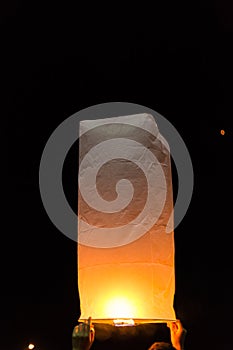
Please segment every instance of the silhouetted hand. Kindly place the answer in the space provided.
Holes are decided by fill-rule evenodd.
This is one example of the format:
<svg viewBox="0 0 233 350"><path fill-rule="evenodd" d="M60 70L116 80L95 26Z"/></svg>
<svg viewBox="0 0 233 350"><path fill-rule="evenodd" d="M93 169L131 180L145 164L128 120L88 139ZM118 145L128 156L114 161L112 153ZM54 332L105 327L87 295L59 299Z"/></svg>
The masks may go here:
<svg viewBox="0 0 233 350"><path fill-rule="evenodd" d="M184 343L187 331L185 328L184 329L180 320L177 320L173 322L168 322L167 325L170 329L171 338L171 342L174 348L178 350L184 350Z"/></svg>
<svg viewBox="0 0 233 350"><path fill-rule="evenodd" d="M79 324L80 325L75 326L75 327L72 334L72 349L75 350L89 350L94 340L95 334L93 325L91 323L91 317L89 317L87 321Z"/></svg>

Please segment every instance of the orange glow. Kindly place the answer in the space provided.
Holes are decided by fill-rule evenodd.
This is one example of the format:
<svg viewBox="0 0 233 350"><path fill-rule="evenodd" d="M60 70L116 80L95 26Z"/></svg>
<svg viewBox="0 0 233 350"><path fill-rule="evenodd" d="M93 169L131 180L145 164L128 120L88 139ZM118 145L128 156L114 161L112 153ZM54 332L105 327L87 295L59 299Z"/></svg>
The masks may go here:
<svg viewBox="0 0 233 350"><path fill-rule="evenodd" d="M92 248L79 245L79 256L84 257L86 263L86 256L88 256L88 262L93 266L89 268L83 268L79 270L79 285L83 282L84 287L81 297L81 306L82 313L80 319L85 320L91 315L93 321L98 322L112 323L114 319L134 319L135 323L139 319L143 322L143 320L158 320L163 319L170 320L175 319L175 315L171 305L165 300L170 300L173 294L174 288L174 279L172 273L172 267L168 266L141 264L124 264L113 264L110 259L116 257L113 247L104 257L102 252ZM126 246L117 251L117 258L121 255L123 258L134 259L133 253L130 257L129 248L134 252L140 250L141 256L144 251L145 258L149 259L148 251L153 245L146 235L141 240L134 242L133 246L128 247ZM102 264L96 264L98 258L102 258ZM170 235L163 236L168 240L172 239ZM104 264L104 258L108 260L109 264ZM166 289L166 294L162 291ZM92 274L90 279L90 270Z"/></svg>
<svg viewBox="0 0 233 350"><path fill-rule="evenodd" d="M106 306L105 304L106 314L109 315L113 315L113 317L117 319L122 318L132 318L134 311L133 313L133 309L132 302L131 302L125 298L121 298L117 297L109 300L106 300L107 302Z"/></svg>
<svg viewBox="0 0 233 350"><path fill-rule="evenodd" d="M221 135L225 135L225 130L221 129L223 130L220 131Z"/></svg>
<svg viewBox="0 0 233 350"><path fill-rule="evenodd" d="M34 349L35 345L34 347L34 344L29 344L28 347L28 349L31 349L29 350Z"/></svg>

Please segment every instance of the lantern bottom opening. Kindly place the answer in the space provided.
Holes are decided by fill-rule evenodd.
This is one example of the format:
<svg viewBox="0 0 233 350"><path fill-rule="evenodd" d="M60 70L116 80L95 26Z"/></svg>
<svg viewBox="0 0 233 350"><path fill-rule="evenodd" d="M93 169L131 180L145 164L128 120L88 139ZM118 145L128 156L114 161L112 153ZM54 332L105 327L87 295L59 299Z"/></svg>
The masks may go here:
<svg viewBox="0 0 233 350"><path fill-rule="evenodd" d="M132 326L149 323L162 323L173 322L177 320L175 319L139 319L141 318L136 319L122 318L120 319L92 319L92 323L98 323L109 324L115 326ZM79 319L79 323L84 322L87 320L81 319Z"/></svg>

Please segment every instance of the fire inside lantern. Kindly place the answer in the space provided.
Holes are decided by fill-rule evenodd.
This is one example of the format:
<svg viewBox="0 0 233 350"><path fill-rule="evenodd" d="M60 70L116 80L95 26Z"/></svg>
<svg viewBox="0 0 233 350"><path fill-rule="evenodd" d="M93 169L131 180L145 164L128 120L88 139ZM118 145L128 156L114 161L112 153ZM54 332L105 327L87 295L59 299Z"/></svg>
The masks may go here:
<svg viewBox="0 0 233 350"><path fill-rule="evenodd" d="M118 326L149 322L164 322L176 319L173 304L175 287L174 262L173 202L171 168L169 146L160 133L153 117L147 113L127 116L93 120L80 121L79 158L78 230L78 284L81 310L80 321L92 317L93 322L101 322L114 324Z"/></svg>

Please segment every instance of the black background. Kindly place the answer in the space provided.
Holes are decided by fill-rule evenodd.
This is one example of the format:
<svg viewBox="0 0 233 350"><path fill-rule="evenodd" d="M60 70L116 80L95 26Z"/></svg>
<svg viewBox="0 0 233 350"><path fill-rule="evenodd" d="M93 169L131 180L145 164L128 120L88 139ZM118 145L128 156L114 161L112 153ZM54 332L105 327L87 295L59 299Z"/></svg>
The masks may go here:
<svg viewBox="0 0 233 350"><path fill-rule="evenodd" d="M79 315L79 304L77 284L76 244L57 230L50 221L43 207L39 192L38 175L41 154L47 140L55 128L64 120L77 111L95 104L114 101L130 102L144 105L160 113L174 125L188 147L193 164L195 180L192 202L185 217L175 231L176 249L176 287L175 306L177 315L188 330L186 349L231 349L233 344L231 331L232 317L232 222L232 97L233 27L232 4L226 1L181 3L173 2L150 8L146 5L134 5L127 9L118 3L95 7L90 3L85 6L70 4L42 4L23 1L12 4L5 4L2 25L6 46L2 51L6 59L2 67L6 75L7 109L3 116L8 126L7 141L3 144L4 155L7 148L7 179L2 189L6 195L5 227L2 231L2 239L9 238L9 245L2 245L3 268L4 276L1 289L3 306L1 313L3 335L0 339L2 349L23 349L30 340L38 345L38 349L71 349L71 333ZM65 192L74 210L77 206L77 149L74 145L69 153L64 166L63 179ZM135 348L146 349L146 333L141 332ZM118 347L117 341L108 344L111 348ZM226 131L224 136L219 133L222 128Z"/></svg>

